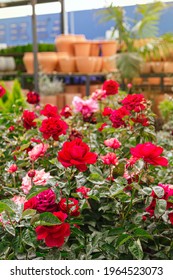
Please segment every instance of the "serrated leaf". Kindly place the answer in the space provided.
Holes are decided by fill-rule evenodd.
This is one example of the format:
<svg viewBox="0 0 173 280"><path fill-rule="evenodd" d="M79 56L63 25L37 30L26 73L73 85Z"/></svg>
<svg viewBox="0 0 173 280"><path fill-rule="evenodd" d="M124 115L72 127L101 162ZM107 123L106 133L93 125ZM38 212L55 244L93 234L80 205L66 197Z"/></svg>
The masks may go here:
<svg viewBox="0 0 173 280"><path fill-rule="evenodd" d="M132 236L128 234L123 234L119 236L116 243L116 247L118 247L122 245L132 238Z"/></svg>
<svg viewBox="0 0 173 280"><path fill-rule="evenodd" d="M137 241L132 241L130 245L128 247L129 250L134 257L135 259L140 260L143 258L143 252L139 238Z"/></svg>

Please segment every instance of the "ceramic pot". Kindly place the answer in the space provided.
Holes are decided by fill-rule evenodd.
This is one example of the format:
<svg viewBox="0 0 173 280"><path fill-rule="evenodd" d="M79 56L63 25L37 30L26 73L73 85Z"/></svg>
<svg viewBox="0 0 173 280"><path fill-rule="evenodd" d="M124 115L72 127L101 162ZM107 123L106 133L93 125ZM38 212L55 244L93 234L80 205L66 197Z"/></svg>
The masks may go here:
<svg viewBox="0 0 173 280"><path fill-rule="evenodd" d="M168 85L173 86L173 77L165 77L163 78L164 84L164 85Z"/></svg>
<svg viewBox="0 0 173 280"><path fill-rule="evenodd" d="M66 52L59 52L55 53L57 54L57 59L58 57L57 63L55 69L55 71L60 72L60 70L59 59L67 57L69 57L69 54Z"/></svg>
<svg viewBox="0 0 173 280"><path fill-rule="evenodd" d="M116 71L116 63L115 58L112 58L108 56L107 58L106 56L104 57L103 58L102 71L105 72L109 72Z"/></svg>
<svg viewBox="0 0 173 280"><path fill-rule="evenodd" d="M171 61L166 61L165 63L164 61L164 66L163 71L166 73L173 73L173 62Z"/></svg>
<svg viewBox="0 0 173 280"><path fill-rule="evenodd" d="M79 42L75 42L74 45L74 50L75 56L84 56L88 57L90 54L91 45L90 41L77 41Z"/></svg>
<svg viewBox="0 0 173 280"><path fill-rule="evenodd" d="M80 93L79 86L77 85L65 85L65 93Z"/></svg>
<svg viewBox="0 0 173 280"><path fill-rule="evenodd" d="M38 54L38 62L40 70L45 73L52 73L56 68L56 66L58 62L58 58L56 52L41 52L39 53Z"/></svg>
<svg viewBox="0 0 173 280"><path fill-rule="evenodd" d="M100 42L95 40L96 41L91 41L90 56L99 56L100 52Z"/></svg>
<svg viewBox="0 0 173 280"><path fill-rule="evenodd" d="M117 50L117 42L115 41L109 40L105 41L107 40L103 41L100 42L102 56L110 56L115 55L115 54Z"/></svg>
<svg viewBox="0 0 173 280"><path fill-rule="evenodd" d="M151 63L149 62L144 62L146 63L142 63L140 67L140 72L141 74L145 74L146 72L146 74L151 72Z"/></svg>
<svg viewBox="0 0 173 280"><path fill-rule="evenodd" d="M94 72L98 73L102 71L103 65L103 57L95 57L96 61L95 65Z"/></svg>
<svg viewBox="0 0 173 280"><path fill-rule="evenodd" d="M59 60L59 64L60 72L65 73L72 73L76 72L76 61L74 57L59 57L58 62Z"/></svg>
<svg viewBox="0 0 173 280"><path fill-rule="evenodd" d="M76 40L76 38L74 34L62 34L58 36L57 36L55 40L56 51L57 50L59 52L65 52L69 54L67 55L74 56L74 48L73 44Z"/></svg>
<svg viewBox="0 0 173 280"><path fill-rule="evenodd" d="M148 79L148 84L153 85L160 85L160 78L158 77L151 77L149 78Z"/></svg>
<svg viewBox="0 0 173 280"><path fill-rule="evenodd" d="M6 57L5 60L6 65L6 69L4 70L9 71L14 71L16 67L16 65L14 57Z"/></svg>
<svg viewBox="0 0 173 280"><path fill-rule="evenodd" d="M76 61L77 71L81 73L91 73L93 72L95 67L96 59L95 57L87 57L83 56L81 57L76 57Z"/></svg>
<svg viewBox="0 0 173 280"><path fill-rule="evenodd" d="M155 73L159 73L163 72L164 62L151 62L150 66L151 64L151 71Z"/></svg>
<svg viewBox="0 0 173 280"><path fill-rule="evenodd" d="M0 71L3 72L6 70L6 64L5 57L1 56L0 59Z"/></svg>
<svg viewBox="0 0 173 280"><path fill-rule="evenodd" d="M34 60L33 53L31 52L26 52L25 54L24 52L23 61L24 65L27 73L29 74L33 74L34 72Z"/></svg>

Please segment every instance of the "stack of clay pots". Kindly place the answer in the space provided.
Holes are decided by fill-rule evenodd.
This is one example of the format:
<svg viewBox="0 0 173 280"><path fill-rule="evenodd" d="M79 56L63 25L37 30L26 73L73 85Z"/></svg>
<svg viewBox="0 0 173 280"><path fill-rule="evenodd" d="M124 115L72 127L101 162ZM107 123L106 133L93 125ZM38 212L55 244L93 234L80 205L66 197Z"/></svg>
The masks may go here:
<svg viewBox="0 0 173 280"><path fill-rule="evenodd" d="M55 43L57 52L66 52L68 55L68 57L59 59L59 68L60 72L65 73L78 72L86 74L91 73L96 73L113 70L115 67L115 59L110 67L110 57L116 53L117 46L116 42L110 40L106 41L87 40L83 34L79 35L72 35L74 34L64 35L57 36ZM68 64L69 69L66 68Z"/></svg>

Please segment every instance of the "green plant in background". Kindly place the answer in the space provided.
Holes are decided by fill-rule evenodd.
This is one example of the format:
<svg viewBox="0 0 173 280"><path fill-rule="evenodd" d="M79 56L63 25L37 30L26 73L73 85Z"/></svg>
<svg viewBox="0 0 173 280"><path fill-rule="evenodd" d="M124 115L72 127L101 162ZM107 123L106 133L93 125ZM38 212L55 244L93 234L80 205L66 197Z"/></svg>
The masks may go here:
<svg viewBox="0 0 173 280"><path fill-rule="evenodd" d="M165 99L164 100L160 102L159 107L160 112L162 117L165 122L166 122L172 119L173 117L173 98L171 96L167 95L165 95Z"/></svg>
<svg viewBox="0 0 173 280"><path fill-rule="evenodd" d="M1 99L0 97L0 112L7 113L13 113L11 112L19 113L21 110L21 108L25 108L26 106L25 98L21 88L21 86L18 80L16 80L18 79L14 80L14 84L11 93L10 91L6 89L6 93L4 95ZM2 80L0 83L1 87L2 85L5 89L5 84Z"/></svg>
<svg viewBox="0 0 173 280"><path fill-rule="evenodd" d="M165 34L163 38L157 38L158 34L158 25L161 14L164 9L168 7L168 5L159 1L155 1L157 2L141 5L137 5L135 12L135 19L129 18L126 15L124 7L117 7L112 4L108 7L100 12L103 17L101 21L112 21L114 24L112 35L112 38L117 30L120 36L117 38L120 48L120 53L115 55L116 64L121 74L122 79L127 79L129 83L133 77L139 76L141 64L145 58L150 56L153 52L157 55L160 55L160 47L164 51L168 49L166 46L166 42L169 41L170 43L171 36L165 36ZM143 39L146 38L154 38L148 42L145 47L143 46L138 46L134 43L136 39Z"/></svg>

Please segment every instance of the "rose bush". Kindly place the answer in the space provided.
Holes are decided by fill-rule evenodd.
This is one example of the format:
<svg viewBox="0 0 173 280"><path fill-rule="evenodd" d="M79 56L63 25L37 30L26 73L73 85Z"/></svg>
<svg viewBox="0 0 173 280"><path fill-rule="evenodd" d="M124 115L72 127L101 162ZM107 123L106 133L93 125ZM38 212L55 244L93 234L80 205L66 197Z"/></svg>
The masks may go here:
<svg viewBox="0 0 173 280"><path fill-rule="evenodd" d="M72 107L67 106L60 112L57 107L48 104L43 108L38 106L39 97L34 93L28 93L30 109L21 108L12 114L0 112L0 214L0 259L77 259L86 260L95 259L173 259L173 246L172 242L173 226L173 190L172 183L173 147L171 143L171 133L168 138L161 137L155 132L154 121L154 115L150 108L150 102L146 100L142 94L135 94L129 95L120 91L118 83L112 80L107 80L104 84L102 89L83 100L75 98Z"/></svg>

